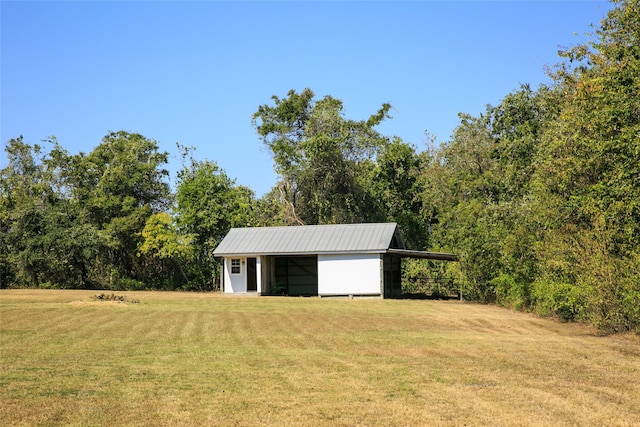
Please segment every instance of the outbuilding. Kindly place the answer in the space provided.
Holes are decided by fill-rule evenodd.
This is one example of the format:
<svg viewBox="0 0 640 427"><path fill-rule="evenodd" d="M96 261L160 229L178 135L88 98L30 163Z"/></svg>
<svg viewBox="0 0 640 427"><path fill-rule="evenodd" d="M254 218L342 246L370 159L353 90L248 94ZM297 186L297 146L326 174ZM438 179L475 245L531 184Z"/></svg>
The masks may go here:
<svg viewBox="0 0 640 427"><path fill-rule="evenodd" d="M456 256L452 254L406 250L396 223L367 223L363 224L347 224L298 226L232 228L215 250L213 255L222 259L221 290L225 293L255 293L262 295L318 296L376 296L386 298L401 296L401 257L407 257L446 260L455 260Z"/></svg>

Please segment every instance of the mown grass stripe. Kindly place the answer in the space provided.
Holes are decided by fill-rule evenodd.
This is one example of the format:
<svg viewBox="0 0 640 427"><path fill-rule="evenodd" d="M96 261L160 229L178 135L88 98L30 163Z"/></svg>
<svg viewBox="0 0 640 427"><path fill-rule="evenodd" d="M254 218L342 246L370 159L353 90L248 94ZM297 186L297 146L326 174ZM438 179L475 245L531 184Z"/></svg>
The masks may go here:
<svg viewBox="0 0 640 427"><path fill-rule="evenodd" d="M640 342L634 336L598 337L591 328L576 324L563 324L497 308L452 302L366 300L323 300L316 298L229 298L217 295L149 292L126 294L141 301L134 305L99 304L91 301L91 291L0 291L0 342L2 353L0 421L8 425L457 425L632 425L640 422Z"/></svg>

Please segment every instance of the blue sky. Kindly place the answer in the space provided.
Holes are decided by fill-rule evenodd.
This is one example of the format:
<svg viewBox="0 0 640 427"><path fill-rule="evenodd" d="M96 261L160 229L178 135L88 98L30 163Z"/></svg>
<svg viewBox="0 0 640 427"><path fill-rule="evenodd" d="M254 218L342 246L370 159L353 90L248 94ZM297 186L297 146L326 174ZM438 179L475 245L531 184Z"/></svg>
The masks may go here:
<svg viewBox="0 0 640 427"><path fill-rule="evenodd" d="M458 122L458 112L477 115L523 84L549 83L543 67L559 62L557 50L585 41L592 24L598 24L612 5L603 1L387 2L222 2L214 1L168 2L138 1L124 2L27 2L1 1L1 141L24 135L25 141L33 144L53 134L70 153L91 151L108 131L127 130L158 141L162 150L170 152L172 177L181 166L174 143L195 147L195 158L216 161L236 183L251 187L259 197L276 183L271 157L251 126L251 115L274 94L283 98L290 89L312 88L318 98L327 95L343 100L347 118L365 119L387 101L393 105L392 118L377 129L385 135L394 135L423 149L426 129L440 141L447 141ZM3 151L2 166L6 166L6 156Z"/></svg>

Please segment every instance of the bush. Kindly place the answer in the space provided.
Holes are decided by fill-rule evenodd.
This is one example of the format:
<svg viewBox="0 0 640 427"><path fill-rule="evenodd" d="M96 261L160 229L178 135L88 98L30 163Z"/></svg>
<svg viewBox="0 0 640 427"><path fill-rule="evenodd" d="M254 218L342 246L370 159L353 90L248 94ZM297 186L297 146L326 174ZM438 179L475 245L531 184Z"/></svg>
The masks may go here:
<svg viewBox="0 0 640 427"><path fill-rule="evenodd" d="M533 304L539 315L546 316L556 316L564 321L574 321L584 317L586 306L586 296L582 290L577 286L567 283L559 282L552 280L541 279L534 282L532 296Z"/></svg>
<svg viewBox="0 0 640 427"><path fill-rule="evenodd" d="M494 288L496 296L496 303L503 306L513 308L517 310L521 310L530 306L530 290L528 285L523 283L518 283L511 275L503 274L490 281L490 285Z"/></svg>

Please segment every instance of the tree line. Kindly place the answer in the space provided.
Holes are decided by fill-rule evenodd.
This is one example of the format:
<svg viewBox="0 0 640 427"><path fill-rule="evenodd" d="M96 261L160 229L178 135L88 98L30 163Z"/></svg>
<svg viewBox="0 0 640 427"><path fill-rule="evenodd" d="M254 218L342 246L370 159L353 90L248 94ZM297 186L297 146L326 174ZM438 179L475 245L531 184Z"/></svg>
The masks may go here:
<svg viewBox="0 0 640 427"><path fill-rule="evenodd" d="M318 99L312 90L292 91L257 108L251 123L272 155L278 181L269 193L258 198L251 189L237 184L215 162L196 160L192 150L181 147L183 163L173 192L168 183L168 153L159 151L157 142L135 133L110 131L90 153L69 154L53 137L41 144L28 144L21 136L5 143L8 165L0 171L0 271L3 287L212 290L217 287L219 270L211 254L230 227L397 221L411 249L450 251L460 255L460 263L405 262L405 291L459 292L464 299L490 303L594 324L604 332L640 331L640 7L637 0L618 1L594 32L590 42L560 52L561 62L548 70L550 82L537 88L523 85L477 116L461 114L459 124L448 141L437 144L431 136L425 149L378 132L375 127L390 117L391 106L385 103L365 121L346 118L342 101L328 95Z"/></svg>

